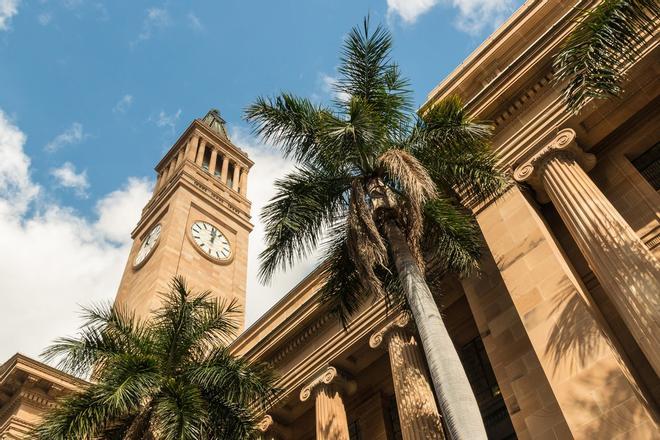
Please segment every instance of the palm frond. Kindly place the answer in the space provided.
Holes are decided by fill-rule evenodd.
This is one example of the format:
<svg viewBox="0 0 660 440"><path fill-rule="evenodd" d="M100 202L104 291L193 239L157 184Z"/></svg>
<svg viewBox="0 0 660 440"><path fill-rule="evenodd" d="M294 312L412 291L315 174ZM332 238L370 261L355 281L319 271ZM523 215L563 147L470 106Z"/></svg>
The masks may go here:
<svg viewBox="0 0 660 440"><path fill-rule="evenodd" d="M660 3L656 0L605 0L592 9L584 12L579 18L575 27L554 59L555 77L558 82L569 81L562 90L567 107L574 112L578 112L590 99L603 99L620 96L622 90L623 70L627 64L634 63L638 58L646 37L650 36L657 32L660 15Z"/></svg>
<svg viewBox="0 0 660 440"><path fill-rule="evenodd" d="M431 199L437 196L437 192L435 183L421 162L410 153L401 149L392 148L388 150L378 158L378 162L387 172L389 178L399 185L405 193L407 198L413 203L422 205Z"/></svg>
<svg viewBox="0 0 660 440"><path fill-rule="evenodd" d="M208 424L208 414L206 410L205 400L197 387L180 381L170 380L163 387L157 400L154 405L153 416L154 431L158 433L158 437L164 440L195 440L200 439L202 426Z"/></svg>
<svg viewBox="0 0 660 440"><path fill-rule="evenodd" d="M321 273L324 282L320 290L321 302L326 305L331 313L338 317L345 329L349 326L350 318L364 303L369 297L369 293L363 286L361 277L349 250L347 225L342 224L334 227L329 235L331 236L324 245L324 254L328 255Z"/></svg>
<svg viewBox="0 0 660 440"><path fill-rule="evenodd" d="M407 113L411 108L411 98L408 81L403 78L397 65L391 61L392 37L385 27L379 25L372 33L368 16L360 27L354 27L349 33L344 44L338 70L341 76L337 84L337 91L351 97L361 99L374 105L378 112L380 121L383 127L388 130L395 130L407 120Z"/></svg>
<svg viewBox="0 0 660 440"><path fill-rule="evenodd" d="M94 439L113 420L122 416L123 414L111 411L111 407L100 402L99 395L103 395L103 391L99 385L90 385L87 389L77 394L72 395L60 401L58 406L47 412L43 420L31 433L30 438L44 440Z"/></svg>
<svg viewBox="0 0 660 440"><path fill-rule="evenodd" d="M245 112L245 119L253 125L254 132L264 140L275 143L280 149L285 157L291 157L301 164L315 165L320 162L328 163L333 161L334 151L327 151L332 145L325 142L324 138L325 126L336 120L329 109L314 104L307 99L285 93L274 98L258 98L255 103L249 106Z"/></svg>
<svg viewBox="0 0 660 440"><path fill-rule="evenodd" d="M449 96L431 107L420 117L410 139L410 148L412 152L426 168L439 188L447 193L456 195L458 199L474 198L478 201L486 200L499 194L506 185L508 179L497 167L497 157L490 147L490 139L492 135L492 126L485 122L476 120L469 115L459 97Z"/></svg>
<svg viewBox="0 0 660 440"><path fill-rule="evenodd" d="M243 405L256 404L264 408L269 404L278 392L274 386L276 378L271 368L266 364L235 357L227 347L214 347L199 364L190 366L186 374L190 381L198 386L205 392L214 392L221 393L226 401L239 403Z"/></svg>
<svg viewBox="0 0 660 440"><path fill-rule="evenodd" d="M316 247L324 227L328 226L345 208L344 195L350 186L346 176L333 174L319 169L307 168L300 168L275 182L277 192L274 198L263 208L262 219L265 224L265 236L266 246L259 257L261 262L259 276L262 281L269 281L277 267L285 269L294 263L297 259L305 256Z"/></svg>
<svg viewBox="0 0 660 440"><path fill-rule="evenodd" d="M59 338L41 354L48 361L57 360L59 368L78 376L87 376L93 368L98 370L102 369L106 361L114 356L127 352L134 353L144 350L148 350L150 343L150 337L143 324L135 319L134 314L127 311L119 305L112 305L108 303L101 303L83 308L82 316L86 321L77 337L67 337Z"/></svg>
<svg viewBox="0 0 660 440"><path fill-rule="evenodd" d="M440 269L456 273L462 276L467 276L473 273L478 267L478 262L481 255L482 243L478 227L470 215L464 212L459 211L451 201L443 198L438 198L425 205L425 235L426 239L423 246L424 251L428 260L439 263Z"/></svg>

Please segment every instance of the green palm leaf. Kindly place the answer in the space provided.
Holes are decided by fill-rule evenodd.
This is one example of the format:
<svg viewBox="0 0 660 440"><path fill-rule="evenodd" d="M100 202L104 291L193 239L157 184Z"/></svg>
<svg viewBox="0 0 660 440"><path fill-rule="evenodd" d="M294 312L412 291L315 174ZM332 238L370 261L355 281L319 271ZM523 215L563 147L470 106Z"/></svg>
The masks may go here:
<svg viewBox="0 0 660 440"><path fill-rule="evenodd" d="M181 440L245 439L253 436L258 412L271 402L277 390L273 386L276 379L269 366L234 357L226 346L237 327L236 320L240 312L235 302L215 301L209 292L194 294L187 288L183 279L179 277L172 280L169 292L163 295L161 305L146 322L138 322L119 306L101 305L85 309L87 320L78 337L62 339L45 351L49 359L60 358L60 365L70 371L85 375L93 374L95 382L82 391L63 399L33 432L33 438L70 440L102 438L132 440L174 439Z"/></svg>
<svg viewBox="0 0 660 440"><path fill-rule="evenodd" d="M576 27L569 36L554 60L555 76L558 82L568 81L563 90L564 98L570 110L577 113L590 99L604 99L619 96L622 91L623 71L626 65L633 63L638 59L646 37L650 36L657 32L660 15L660 3L656 0L605 0L589 11L584 11L578 20Z"/></svg>

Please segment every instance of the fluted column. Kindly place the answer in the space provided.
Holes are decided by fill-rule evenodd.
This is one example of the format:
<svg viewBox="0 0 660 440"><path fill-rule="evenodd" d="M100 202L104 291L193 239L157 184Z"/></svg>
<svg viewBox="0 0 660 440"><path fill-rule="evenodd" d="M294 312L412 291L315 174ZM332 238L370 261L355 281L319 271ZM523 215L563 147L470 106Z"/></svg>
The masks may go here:
<svg viewBox="0 0 660 440"><path fill-rule="evenodd" d="M195 162L196 159L197 147L199 141L199 137L197 136L193 136L189 139L187 147L187 157L190 161Z"/></svg>
<svg viewBox="0 0 660 440"><path fill-rule="evenodd" d="M197 154L197 156L195 162L198 166L202 167L203 160L205 153L206 145L206 141L202 139L201 138Z"/></svg>
<svg viewBox="0 0 660 440"><path fill-rule="evenodd" d="M209 167L208 171L212 174L210 175L214 175L215 168L217 159L217 150L214 148L212 148L211 153L209 164Z"/></svg>
<svg viewBox="0 0 660 440"><path fill-rule="evenodd" d="M369 342L372 348L376 348L386 341L390 362L403 440L423 440L444 439L441 420L425 365L423 354L415 338L406 328L409 321L407 315L402 315L372 335Z"/></svg>
<svg viewBox="0 0 660 440"><path fill-rule="evenodd" d="M236 162L234 165L232 187L233 190L238 191L239 186L240 172L240 167Z"/></svg>
<svg viewBox="0 0 660 440"><path fill-rule="evenodd" d="M349 440L348 420L342 396L352 394L356 387L354 382L350 380L334 367L330 366L313 378L311 382L301 390L300 399L304 402L313 396L315 401L316 429L316 440Z"/></svg>
<svg viewBox="0 0 660 440"><path fill-rule="evenodd" d="M223 155L223 160L220 179L222 183L226 185L227 184L228 170L229 162L229 158L225 155L224 157Z"/></svg>
<svg viewBox="0 0 660 440"><path fill-rule="evenodd" d="M586 173L595 165L596 159L594 155L585 153L576 143L575 132L570 128L561 131L553 141L534 156L515 170L514 177L517 181L529 183L536 191L539 201L553 203L602 287L619 313L657 374L660 375L660 265L658 261Z"/></svg>

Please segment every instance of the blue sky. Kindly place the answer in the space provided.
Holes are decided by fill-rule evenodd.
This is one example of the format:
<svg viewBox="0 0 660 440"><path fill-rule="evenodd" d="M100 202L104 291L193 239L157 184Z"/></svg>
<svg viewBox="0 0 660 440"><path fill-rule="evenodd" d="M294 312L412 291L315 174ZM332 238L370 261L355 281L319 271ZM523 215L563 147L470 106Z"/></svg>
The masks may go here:
<svg viewBox="0 0 660 440"><path fill-rule="evenodd" d="M203 116L210 107L220 108L235 143L248 150L257 163L251 175L250 194L256 209L269 197L272 180L292 165L252 137L242 118L243 109L258 96L288 91L321 101L330 99L342 37L367 14L390 27L395 43L393 56L411 82L416 104L421 104L427 94L523 2L516 0L188 1L0 0L0 266L8 269L9 282L0 297L0 336L13 325L36 328L26 339L0 340L0 363L17 349L33 356L54 337L74 331L77 305L114 296L130 243L128 235L150 193L154 165L193 118ZM297 271L277 279L274 286L264 288L249 280L248 321L253 321L314 264L306 261ZM250 277L256 269L255 258L260 247L261 231L258 223L251 242Z"/></svg>

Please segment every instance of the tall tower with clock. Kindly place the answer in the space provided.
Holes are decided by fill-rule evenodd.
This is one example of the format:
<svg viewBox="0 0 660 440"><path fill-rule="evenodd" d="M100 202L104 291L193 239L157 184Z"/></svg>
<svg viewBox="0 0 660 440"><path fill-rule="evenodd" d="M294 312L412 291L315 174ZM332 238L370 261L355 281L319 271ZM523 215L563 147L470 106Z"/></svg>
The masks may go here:
<svg viewBox="0 0 660 440"><path fill-rule="evenodd" d="M248 171L253 164L245 153L232 143L227 134L224 121L217 110L210 110L205 117L192 122L156 167L158 177L152 197L143 209L140 221L132 233L133 243L115 301L135 311L137 316L144 317L159 304L159 293L165 292L173 276L182 275L191 289L198 291L211 290L215 296L229 300L235 299L244 311L247 267L248 236L253 227L250 221L250 202L246 197ZM244 324L244 316L240 318L241 331Z"/></svg>

